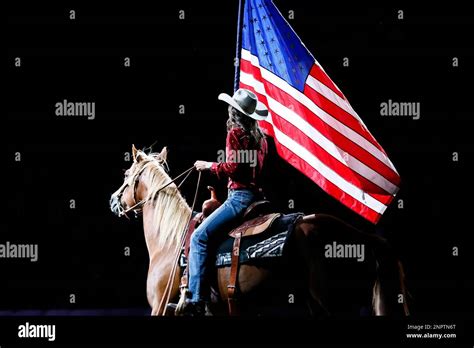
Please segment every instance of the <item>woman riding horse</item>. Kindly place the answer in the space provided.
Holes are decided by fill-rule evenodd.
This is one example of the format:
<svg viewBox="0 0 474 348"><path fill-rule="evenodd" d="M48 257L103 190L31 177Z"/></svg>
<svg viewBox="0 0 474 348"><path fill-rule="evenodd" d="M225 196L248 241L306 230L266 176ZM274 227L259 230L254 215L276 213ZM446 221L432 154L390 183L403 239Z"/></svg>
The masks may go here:
<svg viewBox="0 0 474 348"><path fill-rule="evenodd" d="M198 171L208 170L219 177L228 177L228 196L226 201L208 217L204 221L194 232L191 239L189 257L189 297L183 310L183 314L194 315L204 315L206 304L209 300L209 245L231 225L258 197L261 192L259 181L265 156L267 152L267 143L265 137L259 127L257 120L264 120L268 114L266 107L258 101L254 93L245 89L238 89L232 97L224 93L220 94L218 98L228 104L229 117L227 121L226 162L216 163L197 160L194 165ZM257 159L256 163L250 163L251 158Z"/></svg>

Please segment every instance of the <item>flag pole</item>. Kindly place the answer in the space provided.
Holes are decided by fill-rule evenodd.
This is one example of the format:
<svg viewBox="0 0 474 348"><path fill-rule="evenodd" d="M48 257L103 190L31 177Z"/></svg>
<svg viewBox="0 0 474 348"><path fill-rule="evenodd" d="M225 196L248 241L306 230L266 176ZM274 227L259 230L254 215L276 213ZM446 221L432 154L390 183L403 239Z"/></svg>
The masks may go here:
<svg viewBox="0 0 474 348"><path fill-rule="evenodd" d="M239 88L240 70L240 63L241 47L240 49L241 44L242 18L242 0L239 0L238 10L237 23L236 51L234 63L235 70L234 77L234 93Z"/></svg>

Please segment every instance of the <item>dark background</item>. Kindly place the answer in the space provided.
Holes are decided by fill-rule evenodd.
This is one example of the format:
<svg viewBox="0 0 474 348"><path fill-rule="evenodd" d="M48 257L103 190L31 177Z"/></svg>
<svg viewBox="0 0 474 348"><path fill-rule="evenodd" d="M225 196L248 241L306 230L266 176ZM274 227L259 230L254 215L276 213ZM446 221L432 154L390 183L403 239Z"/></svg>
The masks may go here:
<svg viewBox="0 0 474 348"><path fill-rule="evenodd" d="M226 106L216 100L220 92L231 93L233 86L237 1L201 2L183 1L156 2L154 7L141 2L88 4L64 1L59 5L17 2L8 12L5 99L6 108L2 129L7 177L3 179L3 199L7 209L2 211L0 243L39 243L39 261L1 259L0 310L40 309L147 308L145 287L148 258L140 222L116 218L108 209L109 196L122 184L122 171L131 165L123 159L133 143L142 148L153 144L156 151L167 145L172 177L193 164L196 159L213 160L225 141ZM470 9L461 3L423 6L386 1L375 6L357 1L343 6L338 1L274 1L285 16L291 8L296 18L289 23L343 92L394 163L403 180L398 197L405 202L401 210L394 201L376 227L369 224L323 192L315 184L276 156L272 146L266 192L282 211L288 211L288 199L295 199L295 211L331 213L360 228L384 235L396 249L405 266L413 313L429 315L462 315L472 312L472 250L470 222L472 189L470 183L473 154L472 130L473 18ZM54 116L55 104L63 100L96 102L96 119ZM380 116L380 103L389 100L421 103L421 119ZM217 185L222 199L226 185L205 174L203 183ZM191 204L195 176L181 190ZM22 68L14 68L14 57L22 58ZM131 68L123 67L123 57L131 57ZM342 57L350 57L350 67L342 67ZM404 10L405 20L397 20L397 9ZM76 20L69 20L69 9L76 9ZM452 246L459 246L459 257L452 257ZM178 20L178 10L185 10L186 20ZM459 67L452 68L452 57L459 57ZM76 199L76 210L69 209L69 199ZM14 162L14 154L21 151L22 162ZM76 305L69 304L70 293L76 294ZM131 247L131 257L123 256L125 246ZM452 162L452 152L459 152L459 162ZM208 194L201 188L198 205ZM185 105L186 115L177 113L180 104Z"/></svg>

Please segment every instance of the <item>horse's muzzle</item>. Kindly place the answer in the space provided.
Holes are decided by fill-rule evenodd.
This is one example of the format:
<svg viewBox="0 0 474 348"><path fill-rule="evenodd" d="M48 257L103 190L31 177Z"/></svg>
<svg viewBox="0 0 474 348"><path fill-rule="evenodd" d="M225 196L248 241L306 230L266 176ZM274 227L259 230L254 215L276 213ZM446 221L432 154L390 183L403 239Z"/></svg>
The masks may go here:
<svg viewBox="0 0 474 348"><path fill-rule="evenodd" d="M115 194L113 194L110 199L109 203L111 211L116 215L120 217L123 211L123 207L122 207L119 196Z"/></svg>

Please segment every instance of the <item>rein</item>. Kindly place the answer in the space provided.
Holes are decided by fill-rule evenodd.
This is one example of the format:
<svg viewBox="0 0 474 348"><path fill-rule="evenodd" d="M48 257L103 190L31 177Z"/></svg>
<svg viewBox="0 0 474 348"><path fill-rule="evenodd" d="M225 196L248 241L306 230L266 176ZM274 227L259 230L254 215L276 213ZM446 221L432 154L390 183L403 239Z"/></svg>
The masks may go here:
<svg viewBox="0 0 474 348"><path fill-rule="evenodd" d="M179 246L176 250L176 253L174 258L172 271L170 273L165 290L159 304L158 309L159 313L161 309L164 302L164 305L161 316L166 316L166 308L170 300L172 288L172 282L176 275L179 258L182 250L185 246L186 240L186 231L188 230L190 222L192 219L192 214L194 210L195 205L200 184L201 176L201 170L198 173L198 178L195 191L193 202L191 208L191 213L186 225L186 227L182 235ZM166 295L166 300L164 301Z"/></svg>

